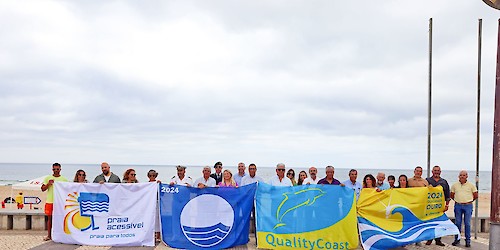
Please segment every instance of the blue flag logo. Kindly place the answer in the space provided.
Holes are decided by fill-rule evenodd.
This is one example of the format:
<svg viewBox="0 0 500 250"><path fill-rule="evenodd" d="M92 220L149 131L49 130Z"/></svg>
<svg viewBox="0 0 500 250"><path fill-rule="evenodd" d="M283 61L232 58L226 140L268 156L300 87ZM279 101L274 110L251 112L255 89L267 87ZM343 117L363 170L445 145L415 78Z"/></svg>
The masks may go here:
<svg viewBox="0 0 500 250"><path fill-rule="evenodd" d="M226 200L219 196L211 194L202 194L189 201L183 208L180 221L182 226L183 233L189 241L195 245L202 247L211 247L223 241L229 234L233 225L234 219L234 212L230 204ZM213 214L208 210L198 210L206 204L215 204L214 207L217 207L220 211L224 211L225 216L220 217L210 216Z"/></svg>

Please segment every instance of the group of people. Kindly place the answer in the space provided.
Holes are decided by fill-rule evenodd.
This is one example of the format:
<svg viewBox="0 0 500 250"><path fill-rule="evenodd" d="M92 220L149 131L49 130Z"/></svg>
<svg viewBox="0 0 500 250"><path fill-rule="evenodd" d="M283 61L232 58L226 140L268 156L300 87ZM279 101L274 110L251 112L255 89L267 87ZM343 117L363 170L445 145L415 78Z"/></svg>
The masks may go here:
<svg viewBox="0 0 500 250"><path fill-rule="evenodd" d="M357 181L358 170L352 168L349 172L349 178L342 182L334 177L335 169L332 165L325 168L325 178L318 178L318 168L312 166L307 171L301 171L295 180L295 170L291 169L286 171L285 164L279 162L276 166L276 175L266 182L274 186L285 186L308 185L338 185L353 189L358 199L362 189L369 188L381 191L393 188L431 187L442 186L446 203L444 212L448 210L450 200L454 200L455 223L460 231L463 220L465 227L465 247L471 247L470 236L470 224L472 213L473 203L478 197L477 188L471 183L467 181L468 175L465 170L459 172L459 180L450 187L447 181L441 177L441 169L438 165L432 168L432 176L426 179L422 178L423 169L418 165L414 170L414 176L410 178L403 174L399 176L397 186L395 176L389 175L385 183L385 173L379 172L376 177L370 174L365 175L362 182ZM186 166L176 166L177 174L170 179L169 184L200 188L213 187L230 187L234 188L258 182L265 182L262 178L256 175L257 167L254 163L248 165L248 175L244 163L238 163L238 171L234 176L229 169L222 170L224 165L220 162L215 162L213 174L211 167L207 166L203 168L201 177L195 180L186 175ZM45 208L45 213L49 217L47 223L48 235L44 240L51 240L51 219L53 207L53 183L59 181L69 181L60 174L61 166L58 162L52 165L53 175L47 176L41 186L42 191L48 191ZM102 174L95 177L92 183L137 183L135 169L126 169L122 179L110 171L110 165L104 161L101 165ZM76 172L73 182L87 183L85 171L80 169ZM147 172L148 182L161 182L155 178L159 175L154 169ZM460 245L460 235L456 235L452 246ZM439 237L435 239L437 245L444 246ZM431 245L433 240L428 240L425 245ZM160 234L157 233L157 240Z"/></svg>
<svg viewBox="0 0 500 250"><path fill-rule="evenodd" d="M217 162L214 166L215 172L212 174L211 167L205 166L202 171L202 177L199 178L193 181L190 177L185 175L186 166L177 166L177 175L172 177L169 184L172 185L181 185L191 187L203 188L210 187L232 187L234 188L258 182L263 182L262 178L256 175L257 167L254 163L248 165L248 174L245 173L246 167L244 163L238 163L238 173L234 176L229 169L222 170L223 166L221 162Z"/></svg>
<svg viewBox="0 0 500 250"><path fill-rule="evenodd" d="M398 177L398 184L396 185L396 177L390 174L387 178L387 182L385 182L385 173L379 172L376 177L370 174L364 176L362 183L357 181L357 170L353 169L349 170L349 179L343 182L340 182L334 178L334 168L328 165L325 170L326 177L322 179L317 177L317 169L314 167L309 168L309 178L305 171L301 171L297 180L294 179L295 174L293 169L288 170L287 175L289 182L279 173L284 173L284 167L279 164L276 169L278 178L284 180L279 183L286 183L286 185L323 184L341 185L353 189L358 199L362 188L371 188L380 191L396 188L429 187L433 187L442 186L445 199L445 206L444 211L448 210L450 200L454 200L454 205L455 223L460 232L464 221L465 231L465 247L471 247L471 219L473 207L473 203L478 197L478 191L475 185L467 181L468 177L468 173L464 170L460 171L458 178L459 180L450 187L447 181L441 177L441 168L435 165L432 170L432 176L425 179L422 176L423 171L422 167L418 166L414 169L414 176L410 178L403 174ZM452 245L456 246L460 244L460 235L456 235ZM436 245L445 246L440 237L435 239ZM430 245L433 240L428 240L425 244ZM277 183L275 178L271 183ZM415 244L420 246L420 243Z"/></svg>

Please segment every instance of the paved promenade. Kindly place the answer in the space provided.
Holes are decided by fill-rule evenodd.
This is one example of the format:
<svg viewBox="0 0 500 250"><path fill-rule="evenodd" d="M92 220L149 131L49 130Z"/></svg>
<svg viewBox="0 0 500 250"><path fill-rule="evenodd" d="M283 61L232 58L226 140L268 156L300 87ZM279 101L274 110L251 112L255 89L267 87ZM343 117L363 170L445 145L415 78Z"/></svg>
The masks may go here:
<svg viewBox="0 0 500 250"><path fill-rule="evenodd" d="M51 241L47 242L43 241L43 237L46 235L46 231L35 231L29 230L25 231L7 230L0 230L0 249L17 250L23 250L27 249L38 250L52 249L57 250L91 250L98 249L102 250L109 249L115 250L124 249L129 250L142 249L140 250L149 249L153 250L173 249L160 242L154 247L100 247L90 246L70 245L55 243ZM478 239L472 239L472 248L465 248L463 240L462 241L462 245L455 247L451 245L453 238L452 236L443 237L443 242L447 245L443 247L434 245L426 246L423 241L421 246L410 245L404 248L397 248L398 250L411 249L463 249L488 250L489 234L485 233L478 234ZM250 242L246 245L237 247L231 249L256 249L255 238L251 237ZM360 246L358 249L362 249Z"/></svg>

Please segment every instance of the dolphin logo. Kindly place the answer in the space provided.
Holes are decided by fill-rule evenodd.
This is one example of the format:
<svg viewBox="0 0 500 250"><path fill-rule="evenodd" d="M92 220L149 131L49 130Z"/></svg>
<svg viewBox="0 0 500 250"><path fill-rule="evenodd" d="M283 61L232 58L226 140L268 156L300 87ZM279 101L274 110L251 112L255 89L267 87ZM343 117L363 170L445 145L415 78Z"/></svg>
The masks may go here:
<svg viewBox="0 0 500 250"><path fill-rule="evenodd" d="M284 216L288 213L303 206L309 206L315 203L316 199L326 194L325 192L318 188L310 188L302 190L292 193L283 193L284 198L281 202L277 209L276 214L276 218L278 222L273 229L287 225L283 221ZM294 199L289 200L291 196Z"/></svg>

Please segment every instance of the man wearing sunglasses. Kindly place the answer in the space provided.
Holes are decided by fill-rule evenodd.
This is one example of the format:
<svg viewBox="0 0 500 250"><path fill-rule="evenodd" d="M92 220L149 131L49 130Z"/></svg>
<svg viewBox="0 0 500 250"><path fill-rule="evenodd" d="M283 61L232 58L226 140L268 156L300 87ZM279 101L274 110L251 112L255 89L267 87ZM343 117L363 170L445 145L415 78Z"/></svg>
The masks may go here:
<svg viewBox="0 0 500 250"><path fill-rule="evenodd" d="M278 174L270 179L269 184L275 186L293 186L293 185L289 178L285 177L285 164L281 163L278 163L276 167L276 173Z"/></svg>
<svg viewBox="0 0 500 250"><path fill-rule="evenodd" d="M217 185L221 182L223 177L222 174L222 163L220 162L218 162L214 164L215 173L211 174L210 177L216 180L216 185Z"/></svg>
<svg viewBox="0 0 500 250"><path fill-rule="evenodd" d="M64 176L60 175L61 169L61 165L58 163L53 163L52 168L53 174L46 177L43 182L41 189L42 192L47 191L46 201L45 208L45 213L48 217L47 224L48 235L44 238L44 242L45 241L51 240L52 218L53 208L54 193L53 195L54 189L53 184L56 182L69 182Z"/></svg>
<svg viewBox="0 0 500 250"><path fill-rule="evenodd" d="M193 186L193 182L191 177L190 176L186 176L186 166L184 166L178 165L177 167L176 165L177 171L177 175L173 176L170 181L170 184L171 186L176 185L180 185L189 187Z"/></svg>

